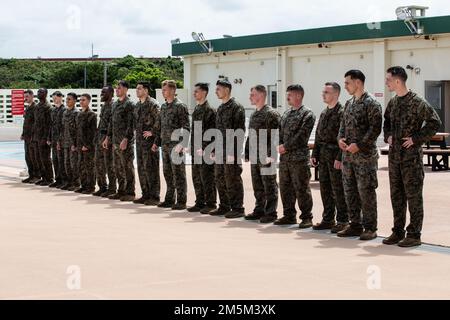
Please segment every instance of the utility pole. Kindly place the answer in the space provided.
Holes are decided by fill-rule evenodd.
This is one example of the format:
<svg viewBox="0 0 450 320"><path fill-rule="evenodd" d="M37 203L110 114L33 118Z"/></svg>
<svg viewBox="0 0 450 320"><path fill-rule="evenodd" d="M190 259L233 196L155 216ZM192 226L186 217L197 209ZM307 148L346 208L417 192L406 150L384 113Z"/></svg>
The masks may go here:
<svg viewBox="0 0 450 320"><path fill-rule="evenodd" d="M89 58L85 61L84 72L84 87L86 90L87 86L87 66L88 60L92 60L90 61L93 62L95 57L94 56L94 45L95 44L91 43L91 54Z"/></svg>
<svg viewBox="0 0 450 320"><path fill-rule="evenodd" d="M107 78L108 76L107 77L108 68L107 63L108 62L104 61L104 82L103 80L104 87L107 86Z"/></svg>
<svg viewBox="0 0 450 320"><path fill-rule="evenodd" d="M84 72L84 87L86 90L87 86L87 61L85 61Z"/></svg>

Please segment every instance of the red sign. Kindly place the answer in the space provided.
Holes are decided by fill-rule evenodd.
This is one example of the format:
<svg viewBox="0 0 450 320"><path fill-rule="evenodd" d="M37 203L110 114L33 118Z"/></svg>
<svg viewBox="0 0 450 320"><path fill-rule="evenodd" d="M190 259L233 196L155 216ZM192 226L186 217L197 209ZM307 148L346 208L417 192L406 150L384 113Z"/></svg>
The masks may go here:
<svg viewBox="0 0 450 320"><path fill-rule="evenodd" d="M375 93L375 97L379 98L383 98L384 96L384 94L382 93Z"/></svg>
<svg viewBox="0 0 450 320"><path fill-rule="evenodd" d="M11 113L12 111L12 116L23 116L24 114L24 91L22 90L13 90L11 91L12 103L12 108Z"/></svg>

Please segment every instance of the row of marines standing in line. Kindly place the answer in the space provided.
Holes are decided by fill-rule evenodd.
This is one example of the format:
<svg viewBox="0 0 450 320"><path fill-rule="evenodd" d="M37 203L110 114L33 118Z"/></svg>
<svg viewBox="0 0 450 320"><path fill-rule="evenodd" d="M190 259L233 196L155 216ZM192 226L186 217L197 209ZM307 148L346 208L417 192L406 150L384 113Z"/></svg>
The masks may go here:
<svg viewBox="0 0 450 320"><path fill-rule="evenodd" d="M188 107L176 97L176 81L169 80L162 82L162 92L165 102L161 107L149 94L151 89L148 83L140 82L135 90L139 99L135 106L128 97L129 84L121 80L116 89L117 100L113 103L114 89L110 86L102 88L100 120L97 126L97 116L90 108L91 97L87 94L80 95L81 112L76 109L77 95L70 92L66 98L66 107L62 104L63 94L58 91L53 94L54 108L47 101L47 89L40 89L37 96L39 103L35 105L33 91L25 91L27 106L22 137L25 143L25 154L29 177L24 182L134 203L225 217L229 219L241 218L279 225L297 224L296 202L300 209L300 229L330 230L340 237L358 237L362 240L371 240L377 237L377 188L378 150L376 142L382 130L382 108L375 98L365 90L365 75L359 70L351 70L345 74L345 88L352 97L343 107L339 102L341 87L337 82L326 82L322 95L326 108L321 114L317 128L314 148L311 156L308 144L316 119L312 111L303 104L304 90L300 84L287 87L287 101L289 108L282 116L268 104L265 86L257 85L250 90L250 102L256 108L250 119L249 128L267 136L269 154L266 159L251 163L252 182L256 204L252 213L245 216L241 158L250 161L250 136L243 147L235 140L233 152L220 155L222 161L217 161L214 150L211 157L215 164L201 160L192 164L192 176L196 199L194 206L187 208L187 187L185 163L173 161L172 152L181 155L189 151L193 157L203 157L210 141L202 140L199 148L194 144L195 124L200 122L201 138L208 130L217 129L226 137L226 130L245 130L245 108L231 96L232 86L228 80L219 80L216 84L216 95L222 102L217 111L210 106L207 100L209 85L201 82L195 86L194 97L197 102L190 125ZM389 144L389 173L392 205L394 213L394 226L392 235L384 240L384 244L408 247L420 245L423 220L423 182L424 178L422 145L434 135L441 125L439 116L428 102L407 88L407 73L401 66L387 69L386 84L389 90L396 93L385 110L384 132L385 142ZM313 226L313 202L310 186L311 166L318 166L320 174L320 190L324 209L321 222ZM263 171L278 161L278 154L270 154L274 141L270 139L272 130L277 130L279 141L276 149L279 154L279 186L276 171L268 174ZM160 147L162 152L163 173L167 187L164 200L160 202ZM135 143L139 181L143 196L136 200L135 189L134 147ZM190 145L184 140L172 141L174 130L190 131ZM283 217L278 219L277 211L279 191L283 206ZM405 232L407 207L410 211L410 223ZM225 140L215 139L214 144L225 144Z"/></svg>

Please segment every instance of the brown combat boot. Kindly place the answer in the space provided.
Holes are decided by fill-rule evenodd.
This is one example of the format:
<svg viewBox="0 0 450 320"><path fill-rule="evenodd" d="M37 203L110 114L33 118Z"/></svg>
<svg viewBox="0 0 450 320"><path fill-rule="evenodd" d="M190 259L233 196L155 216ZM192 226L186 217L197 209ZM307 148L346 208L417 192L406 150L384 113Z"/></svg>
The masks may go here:
<svg viewBox="0 0 450 320"><path fill-rule="evenodd" d="M403 234L398 232L393 232L391 236L387 238L382 241L384 245L395 245L402 241L405 237L405 236L404 232Z"/></svg>
<svg viewBox="0 0 450 320"><path fill-rule="evenodd" d="M92 194L94 195L92 196L100 197L102 197L100 196L108 190L105 189L100 189Z"/></svg>
<svg viewBox="0 0 450 320"><path fill-rule="evenodd" d="M349 224L347 223L338 223L331 229L331 233L333 234L337 234L339 232L344 230Z"/></svg>
<svg viewBox="0 0 450 320"><path fill-rule="evenodd" d="M376 231L368 230L366 230L361 234L360 239L362 241L368 241L373 240L377 238L377 235Z"/></svg>
<svg viewBox="0 0 450 320"><path fill-rule="evenodd" d="M323 221L322 222L317 224L313 226L313 230L319 231L320 230L330 230L335 226L335 222L333 221L329 222Z"/></svg>
<svg viewBox="0 0 450 320"><path fill-rule="evenodd" d="M421 240L422 239L418 238L406 237L406 238L398 243L398 246L404 248L408 248L420 246L422 245Z"/></svg>
<svg viewBox="0 0 450 320"><path fill-rule="evenodd" d="M292 225L297 224L297 221L296 217L291 217L283 216L283 217L279 219L274 222L275 225Z"/></svg>
<svg viewBox="0 0 450 320"><path fill-rule="evenodd" d="M363 232L364 231L362 227L355 227L351 225L348 225L345 229L337 233L337 236L340 237L346 238L347 237L360 237Z"/></svg>

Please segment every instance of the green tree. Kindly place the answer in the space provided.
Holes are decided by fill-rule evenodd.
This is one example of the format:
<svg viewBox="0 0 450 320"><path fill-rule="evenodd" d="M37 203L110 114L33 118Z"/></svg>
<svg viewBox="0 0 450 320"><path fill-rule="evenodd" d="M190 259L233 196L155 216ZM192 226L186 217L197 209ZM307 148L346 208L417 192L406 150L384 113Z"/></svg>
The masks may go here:
<svg viewBox="0 0 450 320"><path fill-rule="evenodd" d="M52 62L36 60L0 59L0 88L27 88L36 89L40 87L55 88L72 88L76 89L84 87L84 70L87 69L87 88L102 88L104 79L104 63L97 61L75 62ZM166 79L172 79L176 80L179 87L183 88L183 64L182 60L175 58L138 59L131 56L127 56L107 63L108 78L107 82L113 84L122 79L129 81L133 87L140 81L147 81L151 83L153 89L160 88L162 81Z"/></svg>

